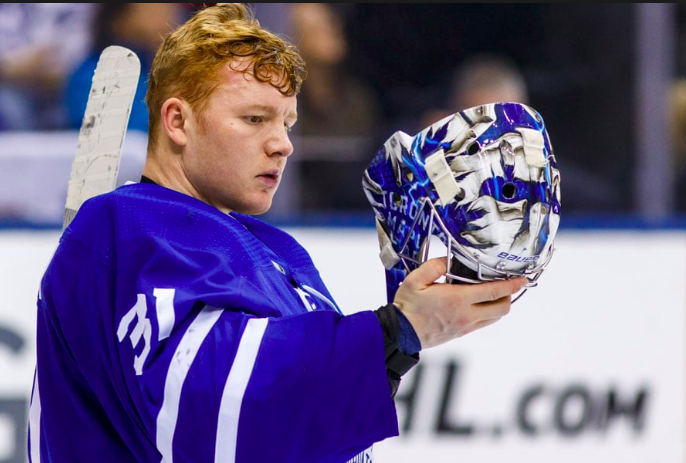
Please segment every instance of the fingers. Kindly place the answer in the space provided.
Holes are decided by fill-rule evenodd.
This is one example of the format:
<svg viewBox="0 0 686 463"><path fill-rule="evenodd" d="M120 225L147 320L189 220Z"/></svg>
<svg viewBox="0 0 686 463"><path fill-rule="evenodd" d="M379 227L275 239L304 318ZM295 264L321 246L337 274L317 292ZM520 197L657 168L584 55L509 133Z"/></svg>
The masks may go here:
<svg viewBox="0 0 686 463"><path fill-rule="evenodd" d="M528 280L524 277L515 278L517 279L493 281L466 286L465 297L471 302L476 304L491 301L496 301L502 298L513 295L519 291L527 284Z"/></svg>
<svg viewBox="0 0 686 463"><path fill-rule="evenodd" d="M509 313L511 306L511 296L520 291L529 281L523 277L507 280L493 281L475 284L456 285L435 283L446 271L446 257L439 257L427 261L409 274L394 296L394 303L408 319L415 330L423 348L436 346L494 323Z"/></svg>
<svg viewBox="0 0 686 463"><path fill-rule="evenodd" d="M419 267L409 274L404 284L408 284L414 287L425 287L432 284L446 272L446 257L431 258L425 262Z"/></svg>
<svg viewBox="0 0 686 463"><path fill-rule="evenodd" d="M466 301L476 304L489 301L495 301L506 296L510 296L520 291L529 281L524 277L520 277L516 279L492 281L477 284L463 285L459 287ZM420 290L432 285L437 280L446 273L446 257L437 257L428 260L408 275L403 284L414 289Z"/></svg>
<svg viewBox="0 0 686 463"><path fill-rule="evenodd" d="M508 314L511 309L511 297L508 295L497 300L478 303L472 305L472 313L474 317L480 320L484 320L499 319Z"/></svg>

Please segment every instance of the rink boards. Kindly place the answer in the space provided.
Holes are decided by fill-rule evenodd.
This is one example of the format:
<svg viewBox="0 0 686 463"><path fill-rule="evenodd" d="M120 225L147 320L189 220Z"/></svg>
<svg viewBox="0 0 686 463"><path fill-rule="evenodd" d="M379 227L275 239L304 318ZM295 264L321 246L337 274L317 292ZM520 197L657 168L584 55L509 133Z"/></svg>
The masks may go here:
<svg viewBox="0 0 686 463"><path fill-rule="evenodd" d="M496 324L435 349L422 352L422 362L404 378L396 400L401 436L376 444L374 452L376 463L477 461L481 462L526 461L530 463L600 461L683 463L686 457L686 231L561 231L557 240L557 250L538 287L530 290L513 307L511 313ZM0 462L24 462L25 422L34 366L35 302L39 280L60 238L57 231L4 231L0 233ZM310 252L332 294L345 313L374 308L385 303L384 278L374 229L288 229Z"/></svg>

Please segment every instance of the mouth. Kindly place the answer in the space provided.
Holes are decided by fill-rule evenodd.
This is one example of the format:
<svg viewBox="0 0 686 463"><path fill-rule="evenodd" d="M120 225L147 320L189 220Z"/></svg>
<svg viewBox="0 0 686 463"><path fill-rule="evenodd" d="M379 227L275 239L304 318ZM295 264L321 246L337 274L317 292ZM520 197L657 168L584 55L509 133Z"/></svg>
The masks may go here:
<svg viewBox="0 0 686 463"><path fill-rule="evenodd" d="M266 171L256 176L269 187L274 187L278 186L280 178L280 172L278 169Z"/></svg>

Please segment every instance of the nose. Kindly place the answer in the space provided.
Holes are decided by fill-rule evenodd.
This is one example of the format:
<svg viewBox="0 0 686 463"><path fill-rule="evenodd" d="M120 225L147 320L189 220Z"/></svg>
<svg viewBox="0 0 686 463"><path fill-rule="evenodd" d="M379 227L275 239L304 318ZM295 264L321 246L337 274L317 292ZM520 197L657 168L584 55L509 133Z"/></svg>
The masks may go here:
<svg viewBox="0 0 686 463"><path fill-rule="evenodd" d="M265 147L266 153L270 156L278 156L287 157L291 155L294 149L287 130L283 127L274 130L267 141Z"/></svg>

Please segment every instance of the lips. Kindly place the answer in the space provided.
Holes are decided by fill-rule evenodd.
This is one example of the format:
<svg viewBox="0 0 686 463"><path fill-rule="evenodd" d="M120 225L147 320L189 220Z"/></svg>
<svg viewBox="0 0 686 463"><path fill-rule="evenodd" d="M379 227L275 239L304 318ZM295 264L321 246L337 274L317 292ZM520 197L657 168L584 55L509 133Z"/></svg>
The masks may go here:
<svg viewBox="0 0 686 463"><path fill-rule="evenodd" d="M280 172L277 168L273 170L270 170L262 173L257 176L261 181L269 187L275 187L279 184Z"/></svg>

